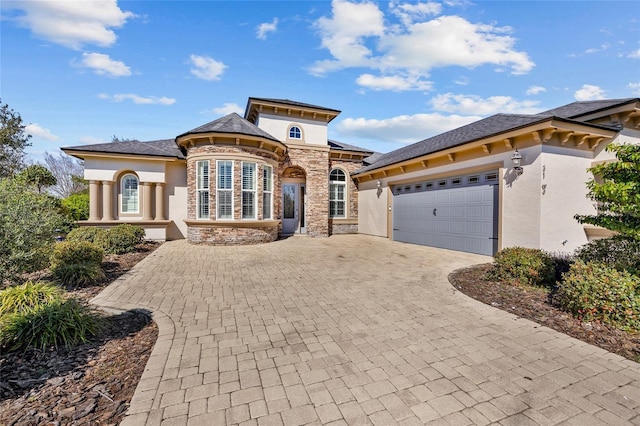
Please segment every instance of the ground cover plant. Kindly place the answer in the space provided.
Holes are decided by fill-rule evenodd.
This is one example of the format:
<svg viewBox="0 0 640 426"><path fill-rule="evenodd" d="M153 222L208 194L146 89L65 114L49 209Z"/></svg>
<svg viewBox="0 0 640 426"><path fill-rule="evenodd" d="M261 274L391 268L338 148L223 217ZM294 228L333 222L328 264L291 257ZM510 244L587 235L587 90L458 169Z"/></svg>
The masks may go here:
<svg viewBox="0 0 640 426"><path fill-rule="evenodd" d="M94 337L87 337L87 342L68 348L62 339L57 350L53 344L44 350L36 347L12 352L0 351L0 424L60 425L83 424L118 424L122 419L142 373L157 337L157 327L144 312L126 312L120 315L103 317L102 326ZM64 285L59 281L46 283L25 283L26 289L15 291L16 286L10 287L11 292L0 292L0 305L12 307L4 313L17 311L16 306L33 306L45 303L52 299L73 299L78 305L83 306L107 285L127 271L156 248L159 244L146 242L124 255L105 255L102 265L106 277L103 281L80 287ZM74 311L75 306L68 306L62 310Z"/></svg>

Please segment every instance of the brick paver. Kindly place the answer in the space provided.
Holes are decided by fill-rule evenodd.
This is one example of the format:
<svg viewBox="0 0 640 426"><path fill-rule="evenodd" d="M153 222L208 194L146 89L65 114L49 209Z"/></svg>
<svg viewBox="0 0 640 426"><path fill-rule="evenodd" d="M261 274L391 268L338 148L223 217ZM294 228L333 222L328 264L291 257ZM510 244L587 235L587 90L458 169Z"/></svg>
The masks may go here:
<svg viewBox="0 0 640 426"><path fill-rule="evenodd" d="M640 368L638 364L478 302L456 291L447 281L447 274L454 269L491 260L486 257L393 242L360 234L317 239L297 237L258 246L236 247L193 246L183 241L167 242L93 300L106 308L150 310L159 327L159 337L122 425L256 424L261 425L343 424L490 424L640 424Z"/></svg>

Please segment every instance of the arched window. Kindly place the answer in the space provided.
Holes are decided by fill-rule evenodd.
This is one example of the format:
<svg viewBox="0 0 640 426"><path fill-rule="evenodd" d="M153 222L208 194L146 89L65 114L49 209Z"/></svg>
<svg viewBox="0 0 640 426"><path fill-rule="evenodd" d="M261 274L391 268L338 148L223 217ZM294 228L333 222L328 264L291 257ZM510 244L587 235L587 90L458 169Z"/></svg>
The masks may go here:
<svg viewBox="0 0 640 426"><path fill-rule="evenodd" d="M289 138L292 139L301 139L302 137L302 132L300 128L296 126L292 126L289 130Z"/></svg>
<svg viewBox="0 0 640 426"><path fill-rule="evenodd" d="M121 179L121 213L139 213L139 181L136 175L130 174L126 174Z"/></svg>
<svg viewBox="0 0 640 426"><path fill-rule="evenodd" d="M340 169L333 169L330 173L329 204L330 204L329 209L330 217L335 218L346 218L346 175L344 171Z"/></svg>

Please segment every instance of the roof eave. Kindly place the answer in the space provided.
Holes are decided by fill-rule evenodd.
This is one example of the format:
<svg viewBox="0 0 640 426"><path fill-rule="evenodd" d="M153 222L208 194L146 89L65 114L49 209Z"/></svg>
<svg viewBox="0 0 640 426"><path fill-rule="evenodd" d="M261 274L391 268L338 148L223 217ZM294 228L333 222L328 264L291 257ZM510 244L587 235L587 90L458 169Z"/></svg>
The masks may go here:
<svg viewBox="0 0 640 426"><path fill-rule="evenodd" d="M122 158L143 159L157 161L180 161L185 159L176 156L164 155L143 154L129 153L121 153L105 151L96 151L82 150L75 148L63 148L61 150L67 154L83 160L90 157L103 158Z"/></svg>

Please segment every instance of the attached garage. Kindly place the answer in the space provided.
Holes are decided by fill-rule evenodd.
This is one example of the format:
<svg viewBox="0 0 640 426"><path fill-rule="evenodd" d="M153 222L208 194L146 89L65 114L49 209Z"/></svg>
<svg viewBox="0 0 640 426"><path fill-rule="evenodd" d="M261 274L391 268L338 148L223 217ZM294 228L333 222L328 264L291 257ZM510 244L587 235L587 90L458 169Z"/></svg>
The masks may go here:
<svg viewBox="0 0 640 426"><path fill-rule="evenodd" d="M496 252L498 244L498 171L481 173L430 180L407 184L392 185L393 202L392 221L392 239L397 241L493 256Z"/></svg>

